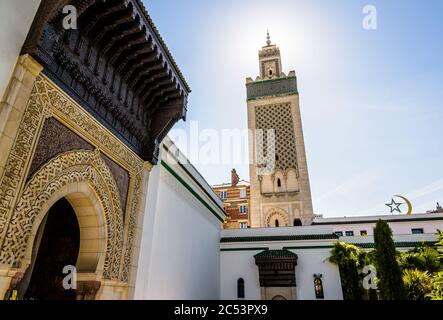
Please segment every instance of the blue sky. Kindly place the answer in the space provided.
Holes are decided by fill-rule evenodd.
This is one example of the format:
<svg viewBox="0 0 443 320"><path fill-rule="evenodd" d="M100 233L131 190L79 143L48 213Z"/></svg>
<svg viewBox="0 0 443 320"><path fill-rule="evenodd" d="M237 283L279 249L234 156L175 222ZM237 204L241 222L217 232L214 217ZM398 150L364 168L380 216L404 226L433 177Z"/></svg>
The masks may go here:
<svg viewBox="0 0 443 320"><path fill-rule="evenodd" d="M381 1L335 0L284 1L242 0L205 1L201 0L145 0L148 10L193 90L189 99L187 122L175 125L188 131L191 121L198 121L199 129L245 129L247 124L245 78L258 76L258 50L265 44L266 30L270 30L272 42L281 48L284 71L295 70L298 78L301 108L313 200L315 213L327 216L346 216L390 213L384 204L390 202L392 195L400 194L410 198L414 206L414 212L422 212L434 208L437 201L443 202L443 21L443 1L385 0ZM197 167L210 184L229 181L231 168L235 166L242 178L249 179L248 165L206 165L195 163ZM367 4L377 7L377 30L366 30L362 28L363 8Z"/></svg>

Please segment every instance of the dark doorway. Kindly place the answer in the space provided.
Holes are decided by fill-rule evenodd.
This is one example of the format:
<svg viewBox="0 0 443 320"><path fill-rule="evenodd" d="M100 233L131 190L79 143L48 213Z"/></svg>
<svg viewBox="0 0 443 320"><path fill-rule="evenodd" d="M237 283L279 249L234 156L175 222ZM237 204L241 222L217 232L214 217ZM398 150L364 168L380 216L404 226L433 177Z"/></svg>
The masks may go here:
<svg viewBox="0 0 443 320"><path fill-rule="evenodd" d="M245 289L244 280L243 278L239 278L237 282L237 298L240 299L244 299L245 297Z"/></svg>
<svg viewBox="0 0 443 320"><path fill-rule="evenodd" d="M302 223L300 219L294 219L294 221L293 225L296 226L302 226Z"/></svg>
<svg viewBox="0 0 443 320"><path fill-rule="evenodd" d="M76 215L71 205L66 199L63 198L52 206L48 213L46 220L41 225L38 233L41 237L40 243L34 243L35 263L30 266L32 274L23 298L26 300L75 300L75 290L71 289L67 290L63 289L63 280L68 274L63 274L63 268L68 265L76 266L77 258L79 253L80 237L80 231Z"/></svg>

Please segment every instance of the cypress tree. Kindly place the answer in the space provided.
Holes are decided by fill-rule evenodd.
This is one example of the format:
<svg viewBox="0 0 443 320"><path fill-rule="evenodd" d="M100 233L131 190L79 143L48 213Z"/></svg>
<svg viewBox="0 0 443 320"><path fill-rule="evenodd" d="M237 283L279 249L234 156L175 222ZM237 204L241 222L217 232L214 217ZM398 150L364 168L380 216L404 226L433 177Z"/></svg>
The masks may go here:
<svg viewBox="0 0 443 320"><path fill-rule="evenodd" d="M392 231L389 226L385 221L379 220L376 225L374 232L375 251L374 254L377 272L377 276L378 280L377 284L380 291L381 299L386 300L405 300L405 290L400 267L396 259L396 251L394 242L392 238Z"/></svg>

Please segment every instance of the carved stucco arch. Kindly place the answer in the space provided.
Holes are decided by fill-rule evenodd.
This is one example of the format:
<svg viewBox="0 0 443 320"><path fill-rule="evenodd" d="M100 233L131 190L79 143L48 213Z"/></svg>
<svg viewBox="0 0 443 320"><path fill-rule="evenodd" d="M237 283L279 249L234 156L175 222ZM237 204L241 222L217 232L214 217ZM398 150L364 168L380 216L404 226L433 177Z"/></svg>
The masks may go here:
<svg viewBox="0 0 443 320"><path fill-rule="evenodd" d="M118 190L111 172L101 157L100 152L96 151L77 151L64 153L49 161L36 172L25 185L24 190L17 202L12 219L11 219L0 256L0 263L11 265L24 270L30 262L33 243L39 226L51 205L64 196L71 202L74 195L90 200L90 206L97 208L100 212L94 211L101 216L96 217L98 221L102 220L105 236L103 271L103 279L119 279L119 274L123 248L123 217ZM79 215L74 205L74 211Z"/></svg>
<svg viewBox="0 0 443 320"><path fill-rule="evenodd" d="M271 227L273 226L272 222L277 219L278 219L280 223L281 220L284 224L280 225L281 227L285 226L289 226L289 217L288 213L284 210L280 208L271 208L273 209L269 209L266 215L265 219L266 227Z"/></svg>

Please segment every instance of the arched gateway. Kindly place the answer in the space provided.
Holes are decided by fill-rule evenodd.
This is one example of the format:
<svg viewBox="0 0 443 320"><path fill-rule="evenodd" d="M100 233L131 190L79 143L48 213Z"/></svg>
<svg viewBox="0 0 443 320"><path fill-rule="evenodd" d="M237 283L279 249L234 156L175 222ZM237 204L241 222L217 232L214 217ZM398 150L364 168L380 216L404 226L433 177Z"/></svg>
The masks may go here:
<svg viewBox="0 0 443 320"><path fill-rule="evenodd" d="M7 89L1 98L0 143L0 299L46 297L34 289L39 279L32 276L45 261L74 264L78 272L74 297L78 299L126 299L134 296L147 182L150 170L158 161L160 143L175 123L186 116L187 100L190 89L140 0L87 1L77 0L42 0L29 31ZM75 29L65 29L63 9L67 4L77 8L77 25ZM65 260L61 255L51 261L63 247L53 243L64 241L71 246ZM57 225L67 228L66 236L57 232Z"/></svg>
<svg viewBox="0 0 443 320"><path fill-rule="evenodd" d="M78 273L78 277L81 283L82 277L87 278L91 281L100 281L104 279L118 279L123 246L123 215L117 188L111 172L101 157L99 151L77 151L63 154L53 159L36 172L27 183L21 196L15 208L15 213L7 231L4 243L4 249L0 254L0 262L7 264L12 264L24 274L31 264L33 251L39 228L51 207L61 199L65 198L73 208L80 228L78 257L75 262Z"/></svg>

